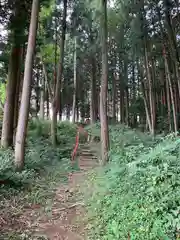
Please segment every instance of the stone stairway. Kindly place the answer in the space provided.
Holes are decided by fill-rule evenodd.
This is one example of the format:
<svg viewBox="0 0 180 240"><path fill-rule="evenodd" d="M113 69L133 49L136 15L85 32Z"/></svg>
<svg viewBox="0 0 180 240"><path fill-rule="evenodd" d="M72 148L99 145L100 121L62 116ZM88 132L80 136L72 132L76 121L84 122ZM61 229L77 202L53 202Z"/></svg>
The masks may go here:
<svg viewBox="0 0 180 240"><path fill-rule="evenodd" d="M97 165L98 167L98 159L94 152L91 150L89 145L88 144L84 145L86 144L79 146L80 150L79 162L79 166L81 170L87 171L87 170L95 168Z"/></svg>

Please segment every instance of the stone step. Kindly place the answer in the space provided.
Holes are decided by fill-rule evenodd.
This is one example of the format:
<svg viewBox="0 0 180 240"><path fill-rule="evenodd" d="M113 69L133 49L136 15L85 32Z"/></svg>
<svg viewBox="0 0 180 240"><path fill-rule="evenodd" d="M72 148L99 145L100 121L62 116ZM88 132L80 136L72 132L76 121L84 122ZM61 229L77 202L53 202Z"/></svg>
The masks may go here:
<svg viewBox="0 0 180 240"><path fill-rule="evenodd" d="M81 149L81 152L92 153L92 151L88 149Z"/></svg>
<svg viewBox="0 0 180 240"><path fill-rule="evenodd" d="M81 159L82 157L82 162L80 163L80 167L81 169L85 169L90 168L91 170L94 166L98 165L96 166L100 165L98 163L98 157L96 156L96 152L91 149L89 145L90 144L81 144L79 145L80 155Z"/></svg>
<svg viewBox="0 0 180 240"><path fill-rule="evenodd" d="M84 154L95 155L96 155L96 153L92 151L87 151L81 150L80 152Z"/></svg>
<svg viewBox="0 0 180 240"><path fill-rule="evenodd" d="M89 160L94 159L99 159L95 156L86 156L88 155L84 156L86 155L81 155L81 158Z"/></svg>
<svg viewBox="0 0 180 240"><path fill-rule="evenodd" d="M81 170L85 170L85 171L94 169L95 166L87 167L89 166L83 166L85 167L81 166L80 167Z"/></svg>
<svg viewBox="0 0 180 240"><path fill-rule="evenodd" d="M79 155L86 157L86 156L89 157L93 157L95 155L91 154L82 153Z"/></svg>
<svg viewBox="0 0 180 240"><path fill-rule="evenodd" d="M90 152L91 154L91 150L89 149L81 149L81 151L89 153Z"/></svg>
<svg viewBox="0 0 180 240"><path fill-rule="evenodd" d="M89 145L79 144L79 148L80 147L84 149L90 149L90 146Z"/></svg>

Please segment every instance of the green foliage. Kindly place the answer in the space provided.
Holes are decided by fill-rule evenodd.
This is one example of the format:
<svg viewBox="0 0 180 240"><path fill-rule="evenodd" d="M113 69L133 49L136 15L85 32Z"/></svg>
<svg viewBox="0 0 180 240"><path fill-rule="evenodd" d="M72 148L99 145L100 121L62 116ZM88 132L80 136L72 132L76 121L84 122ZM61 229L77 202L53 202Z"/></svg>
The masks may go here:
<svg viewBox="0 0 180 240"><path fill-rule="evenodd" d="M100 137L100 123L96 123L96 124L86 126L86 129L90 135L96 137Z"/></svg>
<svg viewBox="0 0 180 240"><path fill-rule="evenodd" d="M0 150L0 184L0 190L4 191L4 188L8 189L9 187L16 188L23 187L27 187L27 185L30 185L42 174L49 172L53 169L54 175L56 175L54 169L58 167L58 171L60 170L62 162L66 162L67 167L68 166L76 132L75 126L71 124L66 122L62 122L58 123L58 135L60 144L57 148L53 148L51 144L50 137L50 122L46 121L32 121L29 123L28 140L26 149L25 164L25 169L21 172L15 172L13 165L13 152L10 150Z"/></svg>
<svg viewBox="0 0 180 240"><path fill-rule="evenodd" d="M44 62L48 64L48 63L51 64L54 62L55 46L55 45L50 43L42 46L41 45L40 53L43 58ZM58 46L57 47L57 54L58 58L60 54L60 50Z"/></svg>
<svg viewBox="0 0 180 240"><path fill-rule="evenodd" d="M53 0L48 1L50 0L46 1L48 2L44 1L46 4L43 5L45 6L42 6L40 13L40 19L41 21L49 17L49 15L50 17L55 8L55 1Z"/></svg>
<svg viewBox="0 0 180 240"><path fill-rule="evenodd" d="M70 163L70 156L75 139L76 129L75 125L71 124L68 122L58 122L58 136L59 144L56 148L52 148L50 136L50 121L30 121L28 128L28 138L25 157L25 169L21 172L15 172L13 164L13 158L14 158L12 150L0 150L0 215L3 219L7 219L7 223L16 222L19 215L28 207L32 208L38 206L40 210L48 214L51 210L56 192L57 186L58 185L68 181L68 172L77 170L76 164L72 167ZM24 231L23 227L14 232L14 225L7 229L6 222L5 223L5 227L2 223L1 234L2 239L31 239L31 229L28 229L28 232Z"/></svg>
<svg viewBox="0 0 180 240"><path fill-rule="evenodd" d="M0 83L0 99L3 104L5 101L5 96L6 84L4 83Z"/></svg>
<svg viewBox="0 0 180 240"><path fill-rule="evenodd" d="M180 154L180 140L172 134L164 138L160 136L153 140L150 136L125 128L116 126L110 129L111 139L111 146L110 157L111 161L108 166L96 172L91 176L91 180L94 187L93 195L88 199L89 211L89 216L91 232L90 239L124 240L128 239L128 234L134 240L177 239L176 237L180 229L180 190L180 164L179 160Z"/></svg>
<svg viewBox="0 0 180 240"><path fill-rule="evenodd" d="M70 139L70 138L75 137L76 133L76 126L72 124L68 121L61 121L63 122L59 122L58 125L58 131L61 136L63 135Z"/></svg>

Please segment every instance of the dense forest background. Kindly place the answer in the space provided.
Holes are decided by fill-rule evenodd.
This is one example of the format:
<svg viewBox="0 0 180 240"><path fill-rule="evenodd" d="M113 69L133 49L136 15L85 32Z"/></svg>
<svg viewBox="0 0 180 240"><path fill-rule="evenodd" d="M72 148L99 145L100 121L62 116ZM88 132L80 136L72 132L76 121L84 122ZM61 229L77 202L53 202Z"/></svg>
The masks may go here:
<svg viewBox="0 0 180 240"><path fill-rule="evenodd" d="M91 145L97 136L102 140L96 144L101 151L100 158L103 165L110 162L103 168L100 179L97 174L93 181L97 188L94 192L90 205L99 209L92 218L98 220L93 222L92 229L95 239L145 239L178 239L180 222L178 189L180 177L179 152L179 141L178 134L180 125L180 0L40 0L1 0L0 5L0 114L1 118L0 189L6 187L6 183L20 186L32 180L37 175L30 171L38 172L44 167L52 169L48 160L53 158L55 168L61 164L57 161L58 155L68 163L73 146L77 129L75 123L80 122L85 123L89 118L90 124L87 128L88 133L93 136ZM114 187L114 191L109 196L108 192ZM144 227L137 230L138 223ZM98 189L104 185L103 192ZM120 205L125 207L118 211ZM97 195L101 199L97 202ZM114 214L120 210L119 215ZM54 173L50 172L51 178ZM46 183L50 180L44 179Z"/></svg>

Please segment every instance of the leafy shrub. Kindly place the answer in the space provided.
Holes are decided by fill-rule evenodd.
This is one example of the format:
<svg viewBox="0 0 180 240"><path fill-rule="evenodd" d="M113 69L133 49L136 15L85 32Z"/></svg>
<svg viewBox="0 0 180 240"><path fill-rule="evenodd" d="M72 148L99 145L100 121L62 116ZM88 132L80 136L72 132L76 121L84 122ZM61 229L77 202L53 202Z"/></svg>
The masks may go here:
<svg viewBox="0 0 180 240"><path fill-rule="evenodd" d="M30 121L28 126L29 132L28 130L29 136L36 137L44 137L49 138L51 134L51 121L47 120L34 120ZM76 126L73 124L67 121L59 121L57 124L57 132L58 136L61 140L62 136L64 136L68 139L74 137L76 134Z"/></svg>
<svg viewBox="0 0 180 240"><path fill-rule="evenodd" d="M23 186L21 185L25 185L31 182L32 182L32 180L36 175L36 174L33 168L30 172L26 168L24 171L20 172L15 172L13 164L13 154L11 150L1 150L0 153L0 163L1 161L0 170L0 183L1 183L0 187L4 187L9 188L9 187L18 188Z"/></svg>
<svg viewBox="0 0 180 240"><path fill-rule="evenodd" d="M96 123L91 125L86 126L86 131L87 129L88 133L95 137L100 137L100 123Z"/></svg>
<svg viewBox="0 0 180 240"><path fill-rule="evenodd" d="M67 143L71 144L75 142L75 138L77 130L76 127L76 125L71 123L67 121L63 121L58 123L58 138L61 144L65 144Z"/></svg>
<svg viewBox="0 0 180 240"><path fill-rule="evenodd" d="M50 136L50 128L51 124L50 121L46 120L31 120L28 125L28 136L31 136L33 138L40 137L49 138Z"/></svg>
<svg viewBox="0 0 180 240"><path fill-rule="evenodd" d="M75 126L71 124L66 122L62 122L58 123L58 136L60 140L60 143L57 148L53 148L50 141L50 121L31 121L28 127L29 127L25 159L25 169L19 173L14 171L13 160L14 156L12 150L0 150L0 191L7 187L16 188L23 187L30 184L33 184L34 180L41 174L48 171L55 166L59 167L59 163L66 158L67 164L68 164L74 141L74 138L76 133Z"/></svg>
<svg viewBox="0 0 180 240"><path fill-rule="evenodd" d="M93 195L87 200L88 206L91 231L90 239L112 240L127 239L129 234L131 240L149 240L164 239L175 240L180 230L180 165L179 156L180 158L180 140L172 134L164 138L159 137L153 140L149 135L143 135L138 132L123 128L120 129L116 126L110 130L111 134L111 147L110 156L111 162L104 168L94 173L93 178L91 178L94 188Z"/></svg>

